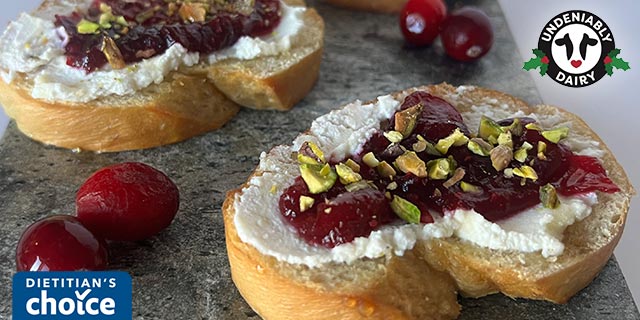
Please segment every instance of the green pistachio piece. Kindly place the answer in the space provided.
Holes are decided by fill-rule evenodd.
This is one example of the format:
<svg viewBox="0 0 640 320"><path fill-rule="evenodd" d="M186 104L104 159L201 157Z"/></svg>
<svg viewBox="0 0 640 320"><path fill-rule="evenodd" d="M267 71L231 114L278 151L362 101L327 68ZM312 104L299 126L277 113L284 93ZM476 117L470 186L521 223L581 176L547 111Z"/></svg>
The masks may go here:
<svg viewBox="0 0 640 320"><path fill-rule="evenodd" d="M394 121L395 123L395 130L401 133L404 137L408 137L413 131L416 125L418 117L422 111L423 107L421 103L396 113Z"/></svg>
<svg viewBox="0 0 640 320"><path fill-rule="evenodd" d="M436 180L442 180L447 179L448 176L454 171L454 167L449 159L445 158L436 159L432 160L427 163L428 173L428 178Z"/></svg>
<svg viewBox="0 0 640 320"><path fill-rule="evenodd" d="M500 134L504 132L501 126L500 126L493 120L485 116L482 116L479 127L478 132L478 136L483 139L487 140L491 142L490 137L497 138Z"/></svg>
<svg viewBox="0 0 640 320"><path fill-rule="evenodd" d="M125 27L129 25L128 21L122 16L117 16L115 20L116 23L122 26L126 26Z"/></svg>
<svg viewBox="0 0 640 320"><path fill-rule="evenodd" d="M335 183L337 179L337 175L335 171L331 168L329 164L322 165L320 164L308 164L304 163L300 165L300 169L301 175L307 186L312 194L316 194L324 192L330 189Z"/></svg>
<svg viewBox="0 0 640 320"><path fill-rule="evenodd" d="M393 199L390 204L391 207L395 214L407 222L416 224L420 223L421 212L417 206L410 202L396 195L394 195Z"/></svg>
<svg viewBox="0 0 640 320"><path fill-rule="evenodd" d="M492 145L488 143L484 140L480 138L473 138L468 141L467 147L471 152L477 155L484 156L489 156L490 152L493 147Z"/></svg>
<svg viewBox="0 0 640 320"><path fill-rule="evenodd" d="M404 136L403 135L403 134L397 131L387 131L389 132L384 132L383 134L389 141L393 143L397 143L401 142Z"/></svg>
<svg viewBox="0 0 640 320"><path fill-rule="evenodd" d="M80 34L94 34L98 33L100 26L99 24L83 19L77 24L77 32Z"/></svg>
<svg viewBox="0 0 640 320"><path fill-rule="evenodd" d="M427 148L427 142L425 141L417 141L412 145L412 149L416 152L422 152L426 150Z"/></svg>
<svg viewBox="0 0 640 320"><path fill-rule="evenodd" d="M107 28L104 26L108 24L110 28L110 22L115 20L115 18L111 12L105 12L99 16L99 23L103 28Z"/></svg>
<svg viewBox="0 0 640 320"><path fill-rule="evenodd" d="M524 163L525 162L528 155L528 150L530 150L534 147L531 144L525 141L519 149L515 151L514 155L514 159L522 163Z"/></svg>
<svg viewBox="0 0 640 320"><path fill-rule="evenodd" d="M510 148L513 148L512 133L507 131L507 132L500 133L500 134L497 139L497 143L500 145L504 145Z"/></svg>
<svg viewBox="0 0 640 320"><path fill-rule="evenodd" d="M426 146L425 150L423 150L427 152L427 154L437 156L442 156L443 154L438 151L433 144L428 141L423 137L421 135L417 135L418 142L424 143ZM416 151L419 152L421 151Z"/></svg>
<svg viewBox="0 0 640 320"><path fill-rule="evenodd" d="M315 159L309 156L304 155L298 152L297 159L300 164L304 163L307 164L319 164L319 162Z"/></svg>
<svg viewBox="0 0 640 320"><path fill-rule="evenodd" d="M362 159L364 163L368 166L372 168L374 168L378 166L380 162L379 161L372 152L368 152L368 153L364 155Z"/></svg>
<svg viewBox="0 0 640 320"><path fill-rule="evenodd" d="M557 144L560 140L565 138L567 137L569 132L569 128L567 127L559 127L561 128L551 129L553 130L542 131L541 134L545 139L549 140L549 141Z"/></svg>
<svg viewBox="0 0 640 320"><path fill-rule="evenodd" d="M322 163L326 163L326 159L325 159L323 151L314 143L309 141L305 143L310 147L312 151Z"/></svg>
<svg viewBox="0 0 640 320"><path fill-rule="evenodd" d="M383 178L388 178L390 179L397 174L395 170L390 164L385 161L383 161L379 163L379 164L376 168L378 172Z"/></svg>
<svg viewBox="0 0 640 320"><path fill-rule="evenodd" d="M532 167L525 165L518 168L514 168L513 171L513 175L528 179L535 181L538 179L538 175Z"/></svg>
<svg viewBox="0 0 640 320"><path fill-rule="evenodd" d="M444 155L446 154L451 146L461 146L467 143L470 140L459 130L461 129L457 128L448 136L444 138L439 140L435 147L437 151Z"/></svg>
<svg viewBox="0 0 640 320"><path fill-rule="evenodd" d="M545 154L547 146L547 145L545 142L541 141L539 141L537 147L537 155L538 159L542 160L546 160L547 159Z"/></svg>
<svg viewBox="0 0 640 320"><path fill-rule="evenodd" d="M508 132L509 132L513 135L517 136L521 136L523 132L524 128L523 124L519 118L515 118L512 123L511 125L501 127L503 131Z"/></svg>
<svg viewBox="0 0 640 320"><path fill-rule="evenodd" d="M470 193L478 193L482 192L482 188L479 187L469 183L462 181L460 183L460 188L461 188L463 192Z"/></svg>
<svg viewBox="0 0 640 320"><path fill-rule="evenodd" d="M542 131L542 128L536 123L527 123L529 124L525 125L525 128L529 130Z"/></svg>
<svg viewBox="0 0 640 320"><path fill-rule="evenodd" d="M345 185L357 182L361 180L363 180L362 179L361 175L353 171L350 167L345 164L341 163L340 163L335 166L336 171L341 183Z"/></svg>
<svg viewBox="0 0 640 320"><path fill-rule="evenodd" d="M358 163L351 159L349 159L345 162L345 166L346 165L354 171L354 172L359 173L360 171L360 166Z"/></svg>
<svg viewBox="0 0 640 320"><path fill-rule="evenodd" d="M542 204L545 208L549 208L554 209L558 207L560 203L556 190L554 186L550 184L545 185L540 187L539 192L540 200Z"/></svg>
<svg viewBox="0 0 640 320"><path fill-rule="evenodd" d="M448 180L443 183L443 187L448 188L452 187L456 183L462 180L466 172L463 168L456 168L454 171L452 176Z"/></svg>
<svg viewBox="0 0 640 320"><path fill-rule="evenodd" d="M398 185L397 182L393 181L394 182L389 183L386 188L388 190L393 190L397 189Z"/></svg>
<svg viewBox="0 0 640 320"><path fill-rule="evenodd" d="M401 171L405 173L411 173L418 177L427 177L427 171L425 162L419 158L415 152L411 151L408 151L401 155L395 160L394 165Z"/></svg>
<svg viewBox="0 0 640 320"><path fill-rule="evenodd" d="M313 198L307 196L301 195L299 201L300 211L303 212L311 208L313 205L315 201Z"/></svg>
<svg viewBox="0 0 640 320"><path fill-rule="evenodd" d="M509 164L513 158L513 151L510 147L503 145L498 145L490 151L490 156L493 168L499 172L505 169Z"/></svg>
<svg viewBox="0 0 640 320"><path fill-rule="evenodd" d="M371 188L371 187L368 182L364 180L362 180L349 184L345 185L345 189L349 192L354 192L359 190Z"/></svg>

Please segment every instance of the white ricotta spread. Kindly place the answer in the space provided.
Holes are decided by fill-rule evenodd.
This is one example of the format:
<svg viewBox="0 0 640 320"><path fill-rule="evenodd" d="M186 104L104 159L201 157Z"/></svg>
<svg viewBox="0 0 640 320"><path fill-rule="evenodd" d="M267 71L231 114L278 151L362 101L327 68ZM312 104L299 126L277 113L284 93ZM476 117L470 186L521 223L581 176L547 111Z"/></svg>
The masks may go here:
<svg viewBox="0 0 640 320"><path fill-rule="evenodd" d="M562 234L566 227L588 216L597 200L595 193L561 199L561 206L553 210L547 209L539 205L497 223L492 223L473 210L457 210L436 218L434 223L417 225L406 224L388 225L374 231L367 237L360 237L351 242L337 246L331 249L307 244L281 216L278 203L283 190L290 186L299 174L297 161L291 157L291 153L298 150L304 141L312 141L320 147L328 158L339 160L358 152L362 146L379 128L380 121L391 117L401 104L390 96L380 96L374 104L364 105L358 101L314 120L309 132L298 136L291 146L278 146L268 153L262 153L258 170L264 172L261 176L253 177L235 200L235 225L240 239L255 247L259 252L289 263L304 264L313 267L330 262L350 262L364 257L374 258L392 254L400 255L413 248L417 240L455 236L480 246L501 250L514 250L522 252L539 252L546 257L559 256L563 251ZM481 114L500 119L514 116L508 113L506 106L497 106L495 100L473 108L473 112L462 115L470 128L477 128ZM586 137L572 135L564 141L570 144L574 152L586 154L600 154L596 143L585 143ZM553 127L559 124L560 116L542 117L520 113L515 116L536 117L545 126ZM446 98L455 102L456 95Z"/></svg>
<svg viewBox="0 0 640 320"><path fill-rule="evenodd" d="M162 54L128 66L123 69L115 70L107 66L86 75L85 71L67 66L64 51L67 36L64 29L55 27L52 20L23 13L16 21L11 22L0 39L0 62L1 76L5 82L10 83L17 73L28 73L33 80L33 88L31 94L34 98L50 101L85 102L111 95L124 95L131 94L154 83L161 83L168 73L179 68L192 66L203 60L210 63L230 58L249 60L261 56L275 55L290 49L292 37L297 34L303 24L302 15L306 8L289 6L281 2L282 14L281 22L271 35L259 38L242 37L232 46L203 57L196 53L190 53L180 44L173 45Z"/></svg>

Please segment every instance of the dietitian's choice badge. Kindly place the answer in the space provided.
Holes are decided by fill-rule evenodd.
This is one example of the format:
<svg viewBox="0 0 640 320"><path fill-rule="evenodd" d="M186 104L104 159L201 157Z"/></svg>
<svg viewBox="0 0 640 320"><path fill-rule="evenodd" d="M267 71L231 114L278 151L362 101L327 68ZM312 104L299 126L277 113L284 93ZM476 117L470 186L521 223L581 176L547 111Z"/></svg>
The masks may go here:
<svg viewBox="0 0 640 320"><path fill-rule="evenodd" d="M557 15L544 26L540 36L537 49L532 49L535 57L524 63L524 70L538 70L542 76L547 75L560 84L571 87L582 87L590 85L601 79L605 74L612 76L616 69L629 70L629 63L619 57L621 50L616 48L612 32L606 23L596 15L586 11L572 10Z"/></svg>
<svg viewBox="0 0 640 320"><path fill-rule="evenodd" d="M27 320L36 319L65 319L113 319L123 320L132 318L132 284L131 277L126 272L18 272L13 279L13 319Z"/></svg>

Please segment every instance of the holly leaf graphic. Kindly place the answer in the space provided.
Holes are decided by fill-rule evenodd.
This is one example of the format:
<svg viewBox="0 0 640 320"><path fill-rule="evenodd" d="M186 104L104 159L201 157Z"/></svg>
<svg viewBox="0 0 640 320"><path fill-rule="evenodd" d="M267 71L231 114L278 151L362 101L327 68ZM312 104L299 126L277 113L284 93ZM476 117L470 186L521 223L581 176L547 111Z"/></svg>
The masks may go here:
<svg viewBox="0 0 640 320"><path fill-rule="evenodd" d="M536 57L541 58L545 56L546 55L542 50L538 49L533 49L532 51L535 56L536 54Z"/></svg>
<svg viewBox="0 0 640 320"><path fill-rule="evenodd" d="M540 72L541 76L544 76L547 72L548 68L548 64L546 64L542 63L541 65Z"/></svg>
<svg viewBox="0 0 640 320"><path fill-rule="evenodd" d="M541 59L539 58L531 58L530 60L524 63L523 69L527 70L527 71L531 70L536 69L542 65Z"/></svg>
<svg viewBox="0 0 640 320"><path fill-rule="evenodd" d="M606 73L610 76L612 76L614 68L619 69L625 71L630 69L629 63L621 58L616 57L620 54L621 50L621 49L616 48L612 50L611 51L607 56L610 58L610 62L606 63L605 64L605 69Z"/></svg>

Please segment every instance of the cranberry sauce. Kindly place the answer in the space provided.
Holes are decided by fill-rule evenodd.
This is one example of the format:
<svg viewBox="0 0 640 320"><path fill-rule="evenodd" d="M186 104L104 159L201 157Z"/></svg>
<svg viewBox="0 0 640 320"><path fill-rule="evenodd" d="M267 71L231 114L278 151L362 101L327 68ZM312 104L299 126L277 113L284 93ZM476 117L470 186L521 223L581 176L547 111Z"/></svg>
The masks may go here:
<svg viewBox="0 0 640 320"><path fill-rule="evenodd" d="M612 193L620 190L607 176L604 169L597 159L573 154L566 146L550 141L542 135L550 132L540 129L531 118L507 119L493 124L512 138L509 149L515 152L525 146L531 147L518 157L511 156L506 166L497 170L489 154L480 155L472 151L467 142L451 146L443 154L428 148L416 148L417 142L425 141L436 147L441 139L450 137L457 128L467 137L462 140L472 138L459 112L446 101L423 92L416 92L406 98L399 112L419 106L414 128L397 143L390 142L388 133L397 129L397 123L392 120L381 125L381 130L372 136L364 145L362 151L351 158L363 182L371 186L351 193L339 179L328 191L312 195L303 178L298 177L294 185L285 190L280 199L280 211L307 242L330 247L349 242L359 236L367 236L374 230L382 225L399 220L402 214L392 209L392 199L399 197L409 202L411 207L420 211L420 223L434 222L430 212L441 214L458 209L473 209L490 221L496 221L507 218L523 210L541 203L541 187L545 186L562 195L568 196L597 191ZM415 174L401 168L399 157L413 152L417 155L413 163L421 163L426 170ZM431 176L430 164L444 159L453 167L442 177ZM379 162L385 162L393 167L394 175L381 174L380 165L374 168L369 162L362 159L371 152ZM307 208L300 204L301 196L314 198L313 204ZM502 145L500 141L484 142L493 149ZM533 169L534 176L521 176L525 169ZM538 150L539 142L547 148ZM455 178L455 170L462 174ZM519 122L519 129L514 129Z"/></svg>
<svg viewBox="0 0 640 320"><path fill-rule="evenodd" d="M255 0L255 11L248 15L220 11L216 12L202 4L178 1L171 2L163 0L95 0L85 13L75 12L67 16L56 16L56 26L62 26L70 37L65 49L68 65L82 69L89 73L109 63L115 68L122 68L124 65L162 54L175 43L179 43L190 52L209 54L217 50L231 46L242 36L248 35L254 37L270 34L280 22L280 0Z"/></svg>

